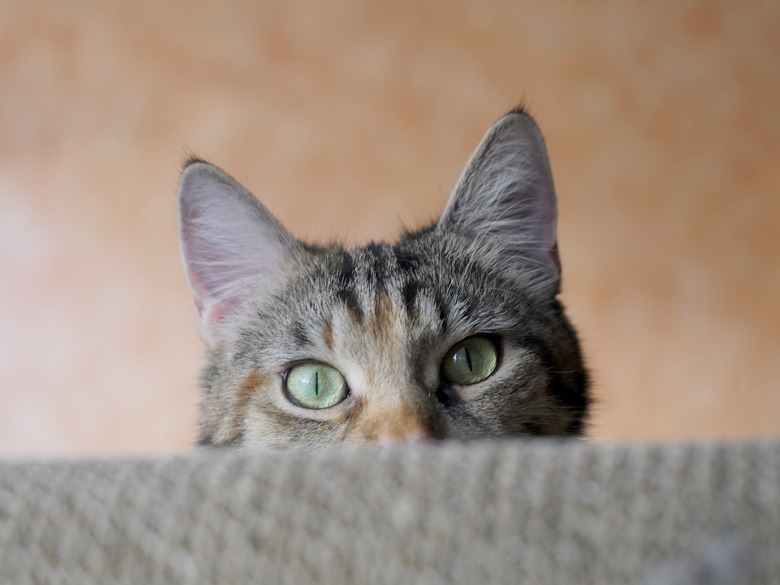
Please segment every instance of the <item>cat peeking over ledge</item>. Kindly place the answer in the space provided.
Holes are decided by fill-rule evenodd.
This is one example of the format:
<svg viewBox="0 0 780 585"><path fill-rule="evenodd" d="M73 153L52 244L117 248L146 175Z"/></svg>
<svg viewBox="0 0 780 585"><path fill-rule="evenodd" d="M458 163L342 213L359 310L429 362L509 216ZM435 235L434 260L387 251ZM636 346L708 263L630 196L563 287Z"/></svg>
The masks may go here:
<svg viewBox="0 0 780 585"><path fill-rule="evenodd" d="M440 218L432 226L402 234L397 243L372 243L349 251L338 245L314 246L294 239L257 199L223 170L198 159L189 161L182 172L178 194L184 262L208 353L201 383L200 445L218 446L319 446L343 443L361 444L449 439L468 440L534 435L582 435L589 408L588 378L575 332L558 299L561 267L556 243L556 196L543 136L532 118L519 107L494 123L467 165Z"/></svg>

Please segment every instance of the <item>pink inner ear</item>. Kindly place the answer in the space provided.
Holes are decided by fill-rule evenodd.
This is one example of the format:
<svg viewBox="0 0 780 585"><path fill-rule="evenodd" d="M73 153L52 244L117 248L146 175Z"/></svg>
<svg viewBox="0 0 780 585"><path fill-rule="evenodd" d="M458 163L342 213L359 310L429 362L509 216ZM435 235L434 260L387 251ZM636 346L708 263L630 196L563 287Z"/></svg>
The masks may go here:
<svg viewBox="0 0 780 585"><path fill-rule="evenodd" d="M229 313L228 306L224 303L215 303L205 308L201 302L196 299L196 307L198 311L199 321L199 325L204 336L207 340L219 337L216 335L224 319Z"/></svg>
<svg viewBox="0 0 780 585"><path fill-rule="evenodd" d="M239 184L220 169L206 163L194 163L186 168L182 176L179 192L182 248L190 285L200 317L202 333L208 341L220 337L220 328L226 316L237 309L246 299L250 291L260 294L272 286L290 259L293 240L267 210Z"/></svg>

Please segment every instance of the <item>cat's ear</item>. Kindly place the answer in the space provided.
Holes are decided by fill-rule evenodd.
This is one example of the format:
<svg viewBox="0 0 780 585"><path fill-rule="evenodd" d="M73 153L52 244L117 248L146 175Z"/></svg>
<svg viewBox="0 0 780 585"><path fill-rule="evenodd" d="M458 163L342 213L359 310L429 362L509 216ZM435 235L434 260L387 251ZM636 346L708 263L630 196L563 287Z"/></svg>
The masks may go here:
<svg viewBox="0 0 780 585"><path fill-rule="evenodd" d="M209 345L215 343L221 338L221 327L225 318L243 302L249 288L271 284L279 278L292 257L296 245L295 241L260 202L235 180L219 168L206 162L196 160L187 164L181 175L178 196L180 219L180 236L184 261L191 290L198 310L202 335Z"/></svg>
<svg viewBox="0 0 780 585"><path fill-rule="evenodd" d="M496 251L503 267L521 272L523 277L532 287L555 294L559 291L560 275L556 233L557 211L555 190L543 136L533 119L519 107L499 119L488 132L468 163L437 225L437 229L457 231L472 236L479 245Z"/></svg>

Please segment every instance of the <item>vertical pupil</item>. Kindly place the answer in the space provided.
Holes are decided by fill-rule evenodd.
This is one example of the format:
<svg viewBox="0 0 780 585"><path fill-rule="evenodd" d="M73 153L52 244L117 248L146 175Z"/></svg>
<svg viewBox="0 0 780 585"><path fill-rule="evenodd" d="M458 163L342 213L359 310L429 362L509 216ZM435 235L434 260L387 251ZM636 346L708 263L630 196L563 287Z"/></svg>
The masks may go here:
<svg viewBox="0 0 780 585"><path fill-rule="evenodd" d="M317 395L318 397L319 391L319 373L316 369L315 372L315 395Z"/></svg>
<svg viewBox="0 0 780 585"><path fill-rule="evenodd" d="M468 367L470 372L473 372L473 367L471 358L470 353L468 347L463 347L464 350Z"/></svg>

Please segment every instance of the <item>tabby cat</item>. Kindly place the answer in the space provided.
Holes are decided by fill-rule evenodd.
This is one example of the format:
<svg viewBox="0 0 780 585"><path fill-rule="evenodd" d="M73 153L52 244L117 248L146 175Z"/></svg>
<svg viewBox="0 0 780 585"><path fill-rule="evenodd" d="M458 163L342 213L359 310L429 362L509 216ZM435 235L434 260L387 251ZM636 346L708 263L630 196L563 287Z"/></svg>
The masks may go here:
<svg viewBox="0 0 780 585"><path fill-rule="evenodd" d="M201 444L216 446L318 446L342 443L361 444L449 439L474 439L532 435L577 435L583 432L589 406L588 379L576 335L559 301L560 269L556 238L556 197L543 137L533 119L519 107L495 122L473 155L439 219L433 225L402 235L397 243L373 243L349 251L337 245L315 246L295 240L257 199L221 169L198 159L187 162L180 179L179 198L183 257L209 355L202 377Z"/></svg>

